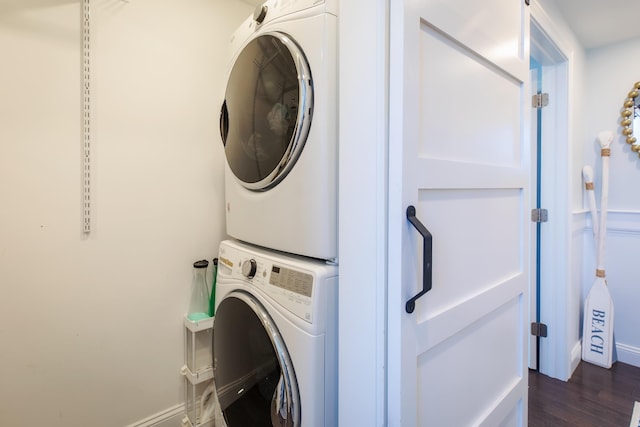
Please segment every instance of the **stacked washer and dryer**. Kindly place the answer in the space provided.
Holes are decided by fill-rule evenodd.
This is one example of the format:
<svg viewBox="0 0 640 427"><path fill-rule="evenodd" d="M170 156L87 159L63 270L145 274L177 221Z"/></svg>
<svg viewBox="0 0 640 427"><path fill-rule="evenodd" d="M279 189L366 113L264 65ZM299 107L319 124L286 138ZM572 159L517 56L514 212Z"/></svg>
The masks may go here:
<svg viewBox="0 0 640 427"><path fill-rule="evenodd" d="M220 128L226 158L225 181L227 233L233 238L220 244L213 339L214 376L221 415L228 427L269 426L336 426L337 422L337 90L336 0L267 0L236 30L231 39L229 73L220 119Z"/></svg>

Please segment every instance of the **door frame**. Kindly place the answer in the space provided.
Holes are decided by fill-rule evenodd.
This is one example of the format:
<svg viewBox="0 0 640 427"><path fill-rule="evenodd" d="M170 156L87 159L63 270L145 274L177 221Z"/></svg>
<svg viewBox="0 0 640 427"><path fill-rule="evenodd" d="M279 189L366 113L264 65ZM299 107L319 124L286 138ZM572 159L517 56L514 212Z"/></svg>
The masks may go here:
<svg viewBox="0 0 640 427"><path fill-rule="evenodd" d="M572 92L576 90L575 82L569 76L575 76L575 56L565 35L538 2L531 2L531 54L542 62L542 79L545 85L545 92L550 92L549 106L543 109L542 122L543 157L550 158L548 146L553 148L552 162L543 162L541 171L542 181L543 208L549 209L550 220L542 225L541 256L541 269L540 310L541 322L548 326L549 336L541 339L539 364L541 374L567 381L580 361L581 349L579 335L580 300L576 301L575 283L580 283L580 275L575 273L576 259L581 260L579 249L573 243L572 189L576 184L574 160L577 154L570 144L573 138L570 122L572 116L571 105ZM535 145L532 140L532 161L536 162ZM535 284L536 268L531 268L532 284ZM531 230L535 234L535 224Z"/></svg>
<svg viewBox="0 0 640 427"><path fill-rule="evenodd" d="M386 379L387 241L388 97L388 38L389 0L351 0L338 2L339 55L338 82L339 135L338 154L339 161L338 200L339 303L338 408L339 426L357 425L378 426L387 425L386 401L387 394Z"/></svg>

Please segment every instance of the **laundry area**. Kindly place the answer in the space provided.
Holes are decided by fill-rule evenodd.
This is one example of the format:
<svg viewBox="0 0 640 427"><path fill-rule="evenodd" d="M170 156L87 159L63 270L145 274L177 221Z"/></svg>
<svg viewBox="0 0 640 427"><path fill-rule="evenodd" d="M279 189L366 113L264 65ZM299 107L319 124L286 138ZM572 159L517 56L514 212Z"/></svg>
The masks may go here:
<svg viewBox="0 0 640 427"><path fill-rule="evenodd" d="M555 1L383 0L0 0L0 268L0 426L97 427L183 427L437 425L526 425L528 368L540 363L540 373L566 382L581 361L584 300L593 282L595 236L582 179L583 165L594 164L596 178L602 175L596 137L600 131L612 131L607 253L609 289L616 311L616 353L605 365L622 362L640 367L640 342L633 326L636 291L632 258L640 235L640 193L630 183L637 174L636 145L628 147L618 127L621 108L640 64L629 54L640 41L586 49L580 44ZM545 111L543 151L544 196L554 201L541 243L537 241L530 210L537 189L531 120L534 71L557 89ZM542 278L538 320L533 299L536 274ZM548 326L548 336L532 336L532 322ZM543 248L539 273L534 255L539 243ZM590 195L602 195L598 181ZM529 68L534 55L540 68Z"/></svg>
<svg viewBox="0 0 640 427"><path fill-rule="evenodd" d="M270 425L337 425L337 1L268 1L262 5L233 0L183 2L161 1L4 1L0 7L0 47L9 54L2 78L15 84L3 88L3 141L3 178L21 181L2 190L11 207L4 210L2 240L13 242L2 250L2 283L9 298L2 298L2 334L16 351L2 351L3 386L0 395L0 425L97 426L214 426ZM193 284L218 280L209 310L194 307ZM214 395L211 388L214 372L217 386Z"/></svg>

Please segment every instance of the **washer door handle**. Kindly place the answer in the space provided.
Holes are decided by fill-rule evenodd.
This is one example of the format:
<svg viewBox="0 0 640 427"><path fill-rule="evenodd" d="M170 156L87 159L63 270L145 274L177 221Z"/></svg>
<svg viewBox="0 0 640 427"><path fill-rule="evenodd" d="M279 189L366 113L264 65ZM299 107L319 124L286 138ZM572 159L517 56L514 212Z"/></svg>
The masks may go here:
<svg viewBox="0 0 640 427"><path fill-rule="evenodd" d="M222 103L219 122L220 124L220 132L222 140L223 145L226 146L226 142L229 130L229 121L227 105L226 104L226 100Z"/></svg>
<svg viewBox="0 0 640 427"><path fill-rule="evenodd" d="M412 313L415 308L415 301L431 290L432 286L432 235L424 225L416 218L416 208L411 204L406 211L407 220L413 225L423 238L423 286L421 291L409 300L406 302L406 313Z"/></svg>

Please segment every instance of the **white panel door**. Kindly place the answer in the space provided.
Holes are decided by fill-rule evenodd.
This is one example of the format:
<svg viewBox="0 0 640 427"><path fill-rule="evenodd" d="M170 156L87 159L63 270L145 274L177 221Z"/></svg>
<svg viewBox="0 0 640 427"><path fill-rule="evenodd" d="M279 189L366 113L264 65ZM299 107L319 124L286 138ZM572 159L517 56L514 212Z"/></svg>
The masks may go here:
<svg viewBox="0 0 640 427"><path fill-rule="evenodd" d="M526 426L527 408L527 341L530 225L529 210L530 161L529 136L530 108L525 101L529 98L529 11L523 0L409 0L390 2L390 87L388 339L388 425L417 426ZM432 235L432 260L425 260L422 237L406 217L407 206L415 206L417 217ZM432 289L418 300L412 313L406 312L406 302L422 289L424 264L431 265Z"/></svg>

